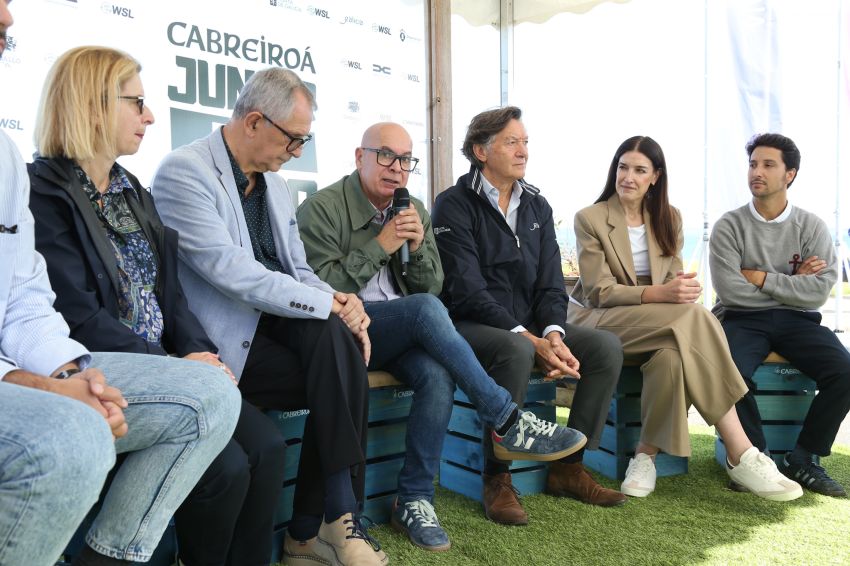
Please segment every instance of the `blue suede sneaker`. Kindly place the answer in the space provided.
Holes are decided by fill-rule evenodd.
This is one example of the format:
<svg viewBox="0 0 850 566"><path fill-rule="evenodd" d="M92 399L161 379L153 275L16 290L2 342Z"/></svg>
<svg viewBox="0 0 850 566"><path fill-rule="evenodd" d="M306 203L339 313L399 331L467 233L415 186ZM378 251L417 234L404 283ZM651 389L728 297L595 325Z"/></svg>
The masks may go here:
<svg viewBox="0 0 850 566"><path fill-rule="evenodd" d="M587 440L586 436L579 431L544 420L538 418L533 412L519 410L516 422L508 430L504 436L499 435L493 430L493 451L495 456L502 460L521 460L552 461L560 459L574 453L584 447Z"/></svg>
<svg viewBox="0 0 850 566"><path fill-rule="evenodd" d="M427 499L421 499L402 503L397 500L394 504L391 520L391 525L397 530L406 534L414 545L430 551L444 551L449 550L451 544L447 534L440 525L433 506Z"/></svg>

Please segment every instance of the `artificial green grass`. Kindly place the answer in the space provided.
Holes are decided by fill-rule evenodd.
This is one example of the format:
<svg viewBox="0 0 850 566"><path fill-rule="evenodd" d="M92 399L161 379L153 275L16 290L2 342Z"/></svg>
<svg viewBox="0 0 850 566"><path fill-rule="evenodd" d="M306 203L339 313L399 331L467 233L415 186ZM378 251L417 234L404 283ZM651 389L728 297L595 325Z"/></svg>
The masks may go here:
<svg viewBox="0 0 850 566"><path fill-rule="evenodd" d="M438 487L435 504L439 518L452 539L452 549L443 553L432 553L413 547L405 537L386 525L371 530L389 556L391 565L577 565L792 564L850 564L850 499L835 499L806 492L802 498L788 503L778 503L726 489L727 475L714 459L714 429L703 426L691 426L692 453L688 474L658 479L656 491L646 499L631 498L623 507L605 509L544 495L524 496L522 500L530 519L527 527L504 527L486 520L477 502ZM831 476L844 485L850 487L850 447L837 447L823 463ZM598 475L594 476L607 487L618 488L618 483Z"/></svg>

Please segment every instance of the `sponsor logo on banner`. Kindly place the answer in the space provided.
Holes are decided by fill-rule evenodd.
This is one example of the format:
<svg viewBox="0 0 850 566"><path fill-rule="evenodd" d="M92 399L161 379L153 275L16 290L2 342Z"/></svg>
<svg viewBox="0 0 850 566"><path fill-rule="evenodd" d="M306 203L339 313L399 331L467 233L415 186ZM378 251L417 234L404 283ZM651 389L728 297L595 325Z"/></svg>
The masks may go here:
<svg viewBox="0 0 850 566"><path fill-rule="evenodd" d="M168 40L172 45L245 60L266 65L275 65L302 73L309 69L314 75L316 72L309 46L302 49L291 47L285 49L282 45L269 41L262 35L258 38L244 38L240 35L209 28L203 28L183 22L174 22L169 23L166 31Z"/></svg>
<svg viewBox="0 0 850 566"><path fill-rule="evenodd" d="M344 59L340 61L343 67L352 71L362 71L363 69L361 63L358 61Z"/></svg>
<svg viewBox="0 0 850 566"><path fill-rule="evenodd" d="M423 122L406 119L402 121L402 123L407 125L414 126L422 128L424 127L424 123Z"/></svg>
<svg viewBox="0 0 850 566"><path fill-rule="evenodd" d="M411 35L403 29L399 32L399 38L402 42L409 41L421 42L422 40L421 38Z"/></svg>
<svg viewBox="0 0 850 566"><path fill-rule="evenodd" d="M412 74L408 73L407 76L407 80L411 82L420 83L420 80L417 74Z"/></svg>
<svg viewBox="0 0 850 566"><path fill-rule="evenodd" d="M5 51L5 52L14 51L17 45L17 43L14 37L13 36L9 36L7 35L5 39L6 44Z"/></svg>
<svg viewBox="0 0 850 566"><path fill-rule="evenodd" d="M22 61L20 57L18 57L7 48L0 57L0 65L10 69L13 65L21 64Z"/></svg>
<svg viewBox="0 0 850 566"><path fill-rule="evenodd" d="M22 127L22 123L19 118L0 117L0 128L8 130L13 130L22 131L26 130Z"/></svg>
<svg viewBox="0 0 850 566"><path fill-rule="evenodd" d="M387 66L383 66L379 64L373 64L372 67L373 72L381 75L390 76L391 74L391 67Z"/></svg>
<svg viewBox="0 0 850 566"><path fill-rule="evenodd" d="M372 23L372 31L381 34L389 36L392 35L391 29L389 26L383 25L376 23Z"/></svg>
<svg viewBox="0 0 850 566"><path fill-rule="evenodd" d="M302 11L301 7L296 5L292 0L269 0L269 5L272 7L289 9L295 11L300 12Z"/></svg>
<svg viewBox="0 0 850 566"><path fill-rule="evenodd" d="M130 8L115 4L103 3L101 6L101 10L106 14L118 16L130 19L135 19Z"/></svg>
<svg viewBox="0 0 850 566"><path fill-rule="evenodd" d="M360 106L358 101L349 101L347 107L349 112L352 113L358 113L360 110Z"/></svg>
<svg viewBox="0 0 850 566"><path fill-rule="evenodd" d="M352 16L344 16L339 23L342 24L351 24L360 26L364 26L365 23L363 19Z"/></svg>
<svg viewBox="0 0 850 566"><path fill-rule="evenodd" d="M310 15L326 19L330 19L328 10L319 7L313 6L309 6L307 9L307 13Z"/></svg>

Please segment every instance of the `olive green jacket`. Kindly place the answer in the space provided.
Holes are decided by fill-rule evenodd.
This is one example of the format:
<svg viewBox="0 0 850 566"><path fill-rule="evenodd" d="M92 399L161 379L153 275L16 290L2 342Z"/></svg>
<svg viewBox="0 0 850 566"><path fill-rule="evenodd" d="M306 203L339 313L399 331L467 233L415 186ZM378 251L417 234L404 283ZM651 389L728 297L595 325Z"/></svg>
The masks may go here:
<svg viewBox="0 0 850 566"><path fill-rule="evenodd" d="M356 171L307 198L298 208L296 217L309 264L318 276L336 290L356 294L388 262L403 294L422 293L440 294L443 281L443 273L431 226L430 216L420 200L410 197L424 225L425 238L417 252L411 252L406 277L402 277L398 254L388 255L375 240L382 227L371 221L376 210L366 197L361 187L359 175Z"/></svg>

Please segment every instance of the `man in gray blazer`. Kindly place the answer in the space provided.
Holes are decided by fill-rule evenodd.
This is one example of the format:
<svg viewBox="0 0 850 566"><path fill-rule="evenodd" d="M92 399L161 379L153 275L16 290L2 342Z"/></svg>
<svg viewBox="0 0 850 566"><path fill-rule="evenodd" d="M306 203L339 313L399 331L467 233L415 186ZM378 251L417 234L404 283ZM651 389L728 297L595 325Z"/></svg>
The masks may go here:
<svg viewBox="0 0 850 566"><path fill-rule="evenodd" d="M271 67L254 74L242 88L230 121L207 137L171 152L162 162L153 180L152 191L164 223L180 231L179 256L181 281L190 306L235 373L243 397L261 408L310 409L304 433L293 511L284 550L289 557L307 557L318 562L380 564L386 560L384 552L374 550L354 514L364 491L364 461L368 405L367 365L369 357L368 318L357 295L337 292L317 277L306 262L287 182L275 173L289 159L299 157L309 135L315 104L313 94L293 72Z"/></svg>

